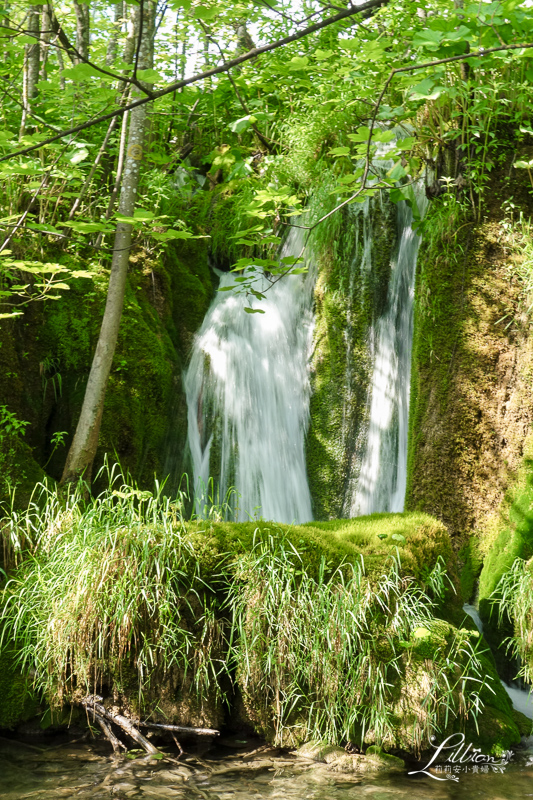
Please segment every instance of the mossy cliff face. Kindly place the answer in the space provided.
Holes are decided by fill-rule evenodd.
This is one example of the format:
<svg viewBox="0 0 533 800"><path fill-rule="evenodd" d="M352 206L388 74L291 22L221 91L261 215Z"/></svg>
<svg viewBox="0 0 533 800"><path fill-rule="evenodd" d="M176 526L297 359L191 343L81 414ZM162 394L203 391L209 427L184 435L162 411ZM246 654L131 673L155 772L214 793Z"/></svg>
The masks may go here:
<svg viewBox="0 0 533 800"><path fill-rule="evenodd" d="M502 229L496 218L478 224L450 197L435 202L429 209L419 257L416 289L410 423L409 476L406 507L427 511L443 520L453 536L462 540L475 530L485 527L499 507L512 475L518 469L533 416L533 397L530 390L532 349L527 327L517 318L521 288L512 275L513 256L501 241Z"/></svg>
<svg viewBox="0 0 533 800"><path fill-rule="evenodd" d="M163 475L168 456L167 439L172 438L179 453L184 449L186 434L186 410L181 381L181 372L187 360L193 334L201 322L212 296L213 286L207 262L207 247L202 240L171 245L165 255L155 259L139 249L130 256L129 276L117 348L108 385L99 446L95 467L101 464L105 453L120 460L139 482L152 484L154 474ZM60 300L28 307L21 319L1 322L0 371L0 400L18 419L30 422L23 441L27 446L23 463L18 460L10 481L18 484L22 503L26 500L41 466L56 479L60 477L64 460L77 420L104 309L108 274L99 270L92 280L78 278ZM50 440L54 433L65 431L65 445L54 450ZM81 268L64 257L69 266Z"/></svg>
<svg viewBox="0 0 533 800"><path fill-rule="evenodd" d="M510 192L528 215L531 211L531 197L515 176L511 185L497 179L483 222L476 221L470 209L452 196L441 197L429 206L418 262L411 395L407 508L424 510L442 520L449 529L462 561L462 582L466 600L473 597L482 564L479 588L480 613L501 674L509 679L511 667L500 645L511 630L498 629L488 598L515 556L528 557L533 554L531 511L531 427L533 419L533 342L523 285L519 277L524 255L524 234L516 213L512 220L501 206Z"/></svg>
<svg viewBox="0 0 533 800"><path fill-rule="evenodd" d="M311 369L310 423L306 443L308 475L315 519L331 519L347 515L360 456L361 441L364 436L367 408L367 398L372 366L369 348L370 326L382 311L386 300L391 258L396 236L395 206L377 201L360 207L351 206L335 216L314 247L318 265L318 276L315 291L315 323Z"/></svg>

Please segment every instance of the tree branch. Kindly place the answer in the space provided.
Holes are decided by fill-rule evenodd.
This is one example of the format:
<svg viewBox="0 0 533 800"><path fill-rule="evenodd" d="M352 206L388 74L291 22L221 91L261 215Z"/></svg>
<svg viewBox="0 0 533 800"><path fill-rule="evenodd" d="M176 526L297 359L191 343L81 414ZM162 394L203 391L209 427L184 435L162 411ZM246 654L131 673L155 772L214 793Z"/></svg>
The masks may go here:
<svg viewBox="0 0 533 800"><path fill-rule="evenodd" d="M99 66L86 57L82 56L75 46L71 43L61 27L53 11L51 31L40 31L45 34L52 32L56 34L61 44L54 42L49 42L41 36L14 23L18 29L19 34L26 35L41 43L49 45L66 52L74 66L80 63L85 63L100 73L123 83L130 83L147 95L149 99L153 96L152 92L146 88L144 84L136 79L136 69L133 77L129 78L123 75L119 75L109 70Z"/></svg>
<svg viewBox="0 0 533 800"><path fill-rule="evenodd" d="M221 65L183 80L173 83L161 90L153 92L151 96L138 99L128 105L95 119L66 130L56 136L43 141L37 145L22 149L0 158L0 163L9 159L32 152L64 137L84 130L144 104L172 93L184 87L204 80L217 74L225 73L230 69L257 57L258 56L299 40L328 26L335 23L372 9L377 9L388 4L389 0L367 0L369 1L357 7L351 7L325 20L311 25L304 29L270 44L255 48Z"/></svg>

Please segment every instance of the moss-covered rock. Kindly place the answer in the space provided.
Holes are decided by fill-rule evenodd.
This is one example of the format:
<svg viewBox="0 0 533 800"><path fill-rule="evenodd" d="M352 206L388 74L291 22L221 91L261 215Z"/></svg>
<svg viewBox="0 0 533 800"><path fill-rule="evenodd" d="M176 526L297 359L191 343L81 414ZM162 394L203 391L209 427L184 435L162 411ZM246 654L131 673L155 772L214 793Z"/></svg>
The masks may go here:
<svg viewBox="0 0 533 800"><path fill-rule="evenodd" d="M368 747L365 754L351 754L339 747L333 746L324 742L310 741L298 748L294 754L299 758L326 764L332 772L343 773L369 773L395 771L403 771L405 767L403 760L387 753L379 747L373 746Z"/></svg>
<svg viewBox="0 0 533 800"><path fill-rule="evenodd" d="M495 208L492 216L477 224L469 209L452 197L445 197L433 203L427 213L424 236L419 254L415 296L415 316L411 394L407 508L425 510L444 521L453 537L461 544L476 530L484 530L497 510L520 462L523 447L533 416L533 404L527 376L530 370L532 350L520 309L520 284L512 278L513 262L520 255L502 242L499 220L503 212Z"/></svg>

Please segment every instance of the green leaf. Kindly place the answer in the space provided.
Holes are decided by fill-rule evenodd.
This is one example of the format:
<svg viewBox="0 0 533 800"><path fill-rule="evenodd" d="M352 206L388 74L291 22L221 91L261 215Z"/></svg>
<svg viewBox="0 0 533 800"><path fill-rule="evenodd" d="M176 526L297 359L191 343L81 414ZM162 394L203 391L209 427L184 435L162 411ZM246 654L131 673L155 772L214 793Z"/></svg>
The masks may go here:
<svg viewBox="0 0 533 800"><path fill-rule="evenodd" d="M348 156L350 153L350 148L346 147L336 147L329 151L327 155L340 156Z"/></svg>
<svg viewBox="0 0 533 800"><path fill-rule="evenodd" d="M355 134L348 134L348 138L352 141L357 142L367 142L370 137L370 128L366 126L360 126Z"/></svg>
<svg viewBox="0 0 533 800"><path fill-rule="evenodd" d="M407 137L402 140L397 142L396 148L400 150L409 150L415 145L417 141L416 137Z"/></svg>
<svg viewBox="0 0 533 800"><path fill-rule="evenodd" d="M406 172L402 165L399 163L394 166L394 168L387 173L389 178L393 181L397 181L406 176Z"/></svg>
<svg viewBox="0 0 533 800"><path fill-rule="evenodd" d="M105 223L76 221L71 221L62 223L63 226L72 228L76 233L87 234L97 232L109 233L114 231L114 228Z"/></svg>
<svg viewBox="0 0 533 800"><path fill-rule="evenodd" d="M195 18L201 20L205 21L209 21L215 18L219 12L219 10L216 6L214 7L209 7L201 5L193 9L193 14Z"/></svg>
<svg viewBox="0 0 533 800"><path fill-rule="evenodd" d="M139 208L134 211L134 219L142 222L149 221L154 219L155 215L154 213L145 209Z"/></svg>
<svg viewBox="0 0 533 800"><path fill-rule="evenodd" d="M80 163L88 157L89 153L87 149L81 148L76 151L69 159L70 163L74 165Z"/></svg>
<svg viewBox="0 0 533 800"><path fill-rule="evenodd" d="M295 71L299 70L304 69L308 66L309 62L309 58L305 56L301 57L302 56L295 56L291 58L288 66L290 70Z"/></svg>
<svg viewBox="0 0 533 800"><path fill-rule="evenodd" d="M235 133L241 133L250 128L253 123L252 120L253 119L255 123L255 118L253 118L251 114L241 118L230 124L230 130Z"/></svg>
<svg viewBox="0 0 533 800"><path fill-rule="evenodd" d="M396 541L400 542L401 543L405 543L406 541L406 539L403 535L399 534L393 534L391 538Z"/></svg>
<svg viewBox="0 0 533 800"><path fill-rule="evenodd" d="M421 31L415 34L413 38L413 46L418 47L423 47L432 50L436 50L443 38L443 32L428 29L427 30Z"/></svg>
<svg viewBox="0 0 533 800"><path fill-rule="evenodd" d="M161 75L156 70L152 69L147 69L143 70L137 70L136 77L140 80L147 83L160 83L165 82Z"/></svg>
<svg viewBox="0 0 533 800"><path fill-rule="evenodd" d="M74 278L92 278L97 274L89 271L79 270L74 270L76 271L72 271L71 276Z"/></svg>
<svg viewBox="0 0 533 800"><path fill-rule="evenodd" d="M263 314L265 313L265 311L261 309L253 309L249 307L244 307L244 311L247 313L252 314L258 313Z"/></svg>
<svg viewBox="0 0 533 800"><path fill-rule="evenodd" d="M62 72L63 77L76 81L89 79L94 77L105 80L115 80L111 77L104 74L96 70L92 66L82 63L69 68L64 69Z"/></svg>

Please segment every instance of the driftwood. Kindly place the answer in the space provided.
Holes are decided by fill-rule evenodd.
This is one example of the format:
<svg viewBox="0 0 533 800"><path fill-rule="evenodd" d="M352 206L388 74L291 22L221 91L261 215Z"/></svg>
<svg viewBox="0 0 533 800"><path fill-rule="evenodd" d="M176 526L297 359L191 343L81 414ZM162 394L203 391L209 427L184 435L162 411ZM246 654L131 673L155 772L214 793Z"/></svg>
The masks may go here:
<svg viewBox="0 0 533 800"><path fill-rule="evenodd" d="M142 727L146 727L151 729L171 732L174 733L188 733L196 735L218 736L220 735L220 731L213 729L181 726L166 724L161 724L146 722L139 722L138 724Z"/></svg>
<svg viewBox="0 0 533 800"><path fill-rule="evenodd" d="M94 717L100 726L104 734L110 742L112 746L115 753L120 753L122 749L126 752L127 748L115 735L105 719L101 716L95 712L93 712Z"/></svg>
<svg viewBox="0 0 533 800"><path fill-rule="evenodd" d="M122 729L125 733L145 750L148 754L158 754L161 752L139 732L131 720L121 715L113 715L107 711L101 702L102 698L97 696L90 696L82 700L81 704L87 711L92 712L95 718L99 723L108 739L110 738L98 718L105 722L107 720L113 723ZM112 738L110 740L115 750L115 745Z"/></svg>
<svg viewBox="0 0 533 800"><path fill-rule="evenodd" d="M112 723L123 731L149 754L160 755L160 751L139 731L137 727L144 727L157 731L170 733L179 751L179 756L183 755L183 750L175 734L180 733L191 734L201 736L219 736L220 732L214 729L145 722L137 722L119 714L112 715L104 706L102 697L95 695L84 698L80 703L99 725L116 753L128 749L114 733L109 723ZM166 756L167 760L178 762Z"/></svg>

